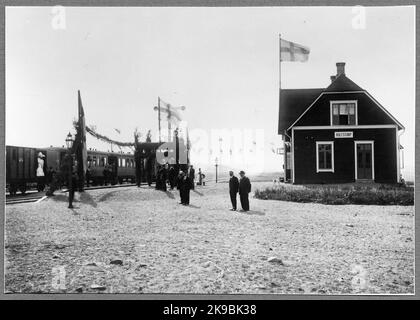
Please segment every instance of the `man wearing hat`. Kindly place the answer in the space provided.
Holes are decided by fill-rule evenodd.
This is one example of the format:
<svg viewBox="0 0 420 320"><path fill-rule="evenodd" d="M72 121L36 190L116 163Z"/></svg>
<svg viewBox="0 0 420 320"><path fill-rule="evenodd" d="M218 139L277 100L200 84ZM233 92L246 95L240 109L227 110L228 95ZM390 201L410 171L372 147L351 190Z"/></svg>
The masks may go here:
<svg viewBox="0 0 420 320"><path fill-rule="evenodd" d="M235 176L233 171L229 171L230 178L229 181L229 190L232 207L231 211L236 211L237 207L237 195L239 188L239 181L237 177Z"/></svg>
<svg viewBox="0 0 420 320"><path fill-rule="evenodd" d="M239 190L240 200L243 211L249 211L249 202L248 195L251 191L251 184L249 178L245 176L245 172L240 170L239 174L241 178L240 177L239 184Z"/></svg>

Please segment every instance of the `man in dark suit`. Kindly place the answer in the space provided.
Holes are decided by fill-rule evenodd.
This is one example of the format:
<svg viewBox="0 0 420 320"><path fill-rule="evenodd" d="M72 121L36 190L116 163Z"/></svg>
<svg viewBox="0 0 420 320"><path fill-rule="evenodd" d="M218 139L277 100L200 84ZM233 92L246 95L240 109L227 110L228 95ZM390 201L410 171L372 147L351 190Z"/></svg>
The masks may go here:
<svg viewBox="0 0 420 320"><path fill-rule="evenodd" d="M178 187L180 194L181 201L180 204L187 205L189 205L191 182L188 176L185 172L181 171L179 177L178 183Z"/></svg>
<svg viewBox="0 0 420 320"><path fill-rule="evenodd" d="M231 211L236 211L237 207L237 195L239 188L239 181L237 177L235 176L233 171L229 171L230 178L229 183L229 190L232 207Z"/></svg>
<svg viewBox="0 0 420 320"><path fill-rule="evenodd" d="M145 169L146 171L146 177L149 188L152 184L152 172L154 168L154 164L152 155L150 154L146 159Z"/></svg>
<svg viewBox="0 0 420 320"><path fill-rule="evenodd" d="M188 177L191 183L191 189L194 190L195 176L195 170L191 164L188 170Z"/></svg>
<svg viewBox="0 0 420 320"><path fill-rule="evenodd" d="M249 211L249 202L248 195L251 191L251 184L249 178L246 177L244 171L240 171L239 173L241 178L240 177L239 184L239 190L240 200L243 211Z"/></svg>

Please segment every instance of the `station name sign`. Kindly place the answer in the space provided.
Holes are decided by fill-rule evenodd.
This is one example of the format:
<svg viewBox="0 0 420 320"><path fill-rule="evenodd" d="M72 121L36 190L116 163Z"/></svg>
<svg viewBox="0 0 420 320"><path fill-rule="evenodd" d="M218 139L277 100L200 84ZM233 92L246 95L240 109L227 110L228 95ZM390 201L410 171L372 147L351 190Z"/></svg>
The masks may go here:
<svg viewBox="0 0 420 320"><path fill-rule="evenodd" d="M335 132L334 135L335 133L335 138L353 138L353 133L352 131L348 131L344 132L345 131L341 131L339 132Z"/></svg>

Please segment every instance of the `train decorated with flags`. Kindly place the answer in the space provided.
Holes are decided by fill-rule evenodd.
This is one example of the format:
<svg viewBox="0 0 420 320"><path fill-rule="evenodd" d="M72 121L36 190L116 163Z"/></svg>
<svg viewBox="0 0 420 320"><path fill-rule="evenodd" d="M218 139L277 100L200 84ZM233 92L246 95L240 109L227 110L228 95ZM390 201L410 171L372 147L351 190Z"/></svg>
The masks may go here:
<svg viewBox="0 0 420 320"><path fill-rule="evenodd" d="M166 164L183 170L189 165L189 145L188 132L185 140L179 133L184 131L178 127L181 120L180 111L186 107L174 107L158 98L158 106L154 109L158 111L159 129L159 142L151 142L150 129L144 142L139 141L140 136L136 129L134 133L134 142L122 142L111 139L97 132L94 127L87 126L85 122L85 115L81 98L80 91L78 91L78 120L73 123L76 132L74 141L70 132L66 140L67 147L33 148L35 147L6 146L6 187L10 194L14 196L19 190L23 195L28 189L36 187L39 191L43 191L46 185L56 184L53 189L66 185L71 175L77 174L80 188L91 185L120 184L127 182L155 181L159 166ZM130 148L133 152L106 152L87 148L86 137L87 133L97 139L120 148ZM168 124L168 138L171 142L161 142L161 113L165 113ZM171 125L176 126L173 131Z"/></svg>
<svg viewBox="0 0 420 320"><path fill-rule="evenodd" d="M155 181L158 168L161 163L167 163L172 166L176 165L176 151L169 147L167 143L161 142L143 142L138 144L136 152L111 152L100 151L93 149L87 149L87 167L84 184L88 186L99 186L108 184L113 185L127 183L134 183L139 177L143 183L147 180L148 171L150 171L152 180ZM23 194L28 190L32 190L37 189L41 191L55 179L59 182L60 186L67 184L64 170L65 158L69 151L64 147L54 147L42 148L11 146L6 146L6 188L11 196L19 192ZM141 176L136 177L136 162ZM182 170L183 166L181 163L180 167Z"/></svg>

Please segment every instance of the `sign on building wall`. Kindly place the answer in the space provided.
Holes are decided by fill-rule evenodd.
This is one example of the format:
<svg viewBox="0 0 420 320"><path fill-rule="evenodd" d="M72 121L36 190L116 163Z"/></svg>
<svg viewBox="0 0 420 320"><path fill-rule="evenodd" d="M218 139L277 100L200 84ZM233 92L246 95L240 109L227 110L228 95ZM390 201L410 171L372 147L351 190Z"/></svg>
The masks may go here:
<svg viewBox="0 0 420 320"><path fill-rule="evenodd" d="M353 138L353 132L351 131L347 132L335 132L335 138Z"/></svg>

